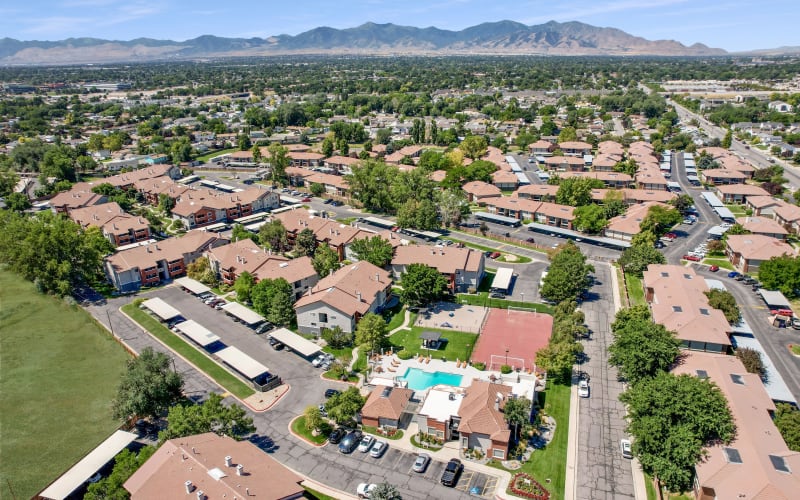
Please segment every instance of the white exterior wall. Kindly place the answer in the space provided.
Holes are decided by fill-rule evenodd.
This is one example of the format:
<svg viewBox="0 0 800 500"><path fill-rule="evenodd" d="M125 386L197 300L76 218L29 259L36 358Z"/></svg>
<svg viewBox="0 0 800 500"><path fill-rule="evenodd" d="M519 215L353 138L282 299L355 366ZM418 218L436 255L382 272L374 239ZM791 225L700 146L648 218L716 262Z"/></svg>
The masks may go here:
<svg viewBox="0 0 800 500"><path fill-rule="evenodd" d="M320 333L323 328L331 328L338 326L345 332L352 333L355 328L355 322L353 317L341 312L322 302L319 302L299 308L296 312L297 314L298 328L301 333ZM319 313L324 313L328 315L328 319L327 323L319 323Z"/></svg>

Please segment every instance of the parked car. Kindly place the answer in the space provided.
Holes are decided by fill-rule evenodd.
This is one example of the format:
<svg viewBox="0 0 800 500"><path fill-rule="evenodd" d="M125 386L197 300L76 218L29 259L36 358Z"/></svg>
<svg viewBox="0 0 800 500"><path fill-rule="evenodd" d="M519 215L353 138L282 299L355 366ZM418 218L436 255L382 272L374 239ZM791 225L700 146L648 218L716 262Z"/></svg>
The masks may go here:
<svg viewBox="0 0 800 500"><path fill-rule="evenodd" d="M305 197L301 199L301 202L308 203L306 202L310 202L313 200L309 197Z"/></svg>
<svg viewBox="0 0 800 500"><path fill-rule="evenodd" d="M334 200L330 198L328 198L323 201L324 204L331 204Z"/></svg>
<svg viewBox="0 0 800 500"><path fill-rule="evenodd" d="M665 239L666 238L673 240L677 238L677 234L673 232L669 232L664 235Z"/></svg>
<svg viewBox="0 0 800 500"><path fill-rule="evenodd" d="M800 318L793 318L791 325L793 329L798 330L800 330Z"/></svg>
<svg viewBox="0 0 800 500"><path fill-rule="evenodd" d="M687 254L682 257L683 260L685 260L697 262L701 260L702 260L699 256L690 254Z"/></svg>
<svg viewBox="0 0 800 500"><path fill-rule="evenodd" d="M713 272L717 272L719 270L719 266L717 265L713 265L709 267L709 271Z"/></svg>
<svg viewBox="0 0 800 500"><path fill-rule="evenodd" d="M457 483L460 475L463 471L464 467L460 460L452 457L447 464L443 472L441 479L442 484L449 487L454 487Z"/></svg>
<svg viewBox="0 0 800 500"><path fill-rule="evenodd" d="M528 243L535 243L535 239L532 237L530 237L525 240Z"/></svg>
<svg viewBox="0 0 800 500"><path fill-rule="evenodd" d="M771 315L778 315L790 317L793 317L794 313L791 309L773 309L769 311Z"/></svg>
<svg viewBox="0 0 800 500"><path fill-rule="evenodd" d="M370 456L373 458L380 458L386 451L388 447L387 443L384 441L376 441L370 450Z"/></svg>
<svg viewBox="0 0 800 500"><path fill-rule="evenodd" d="M359 444L360 440L361 442L362 435L361 431L356 430L352 430L346 434L339 444L339 450L341 453L348 454L353 452Z"/></svg>
<svg viewBox="0 0 800 500"><path fill-rule="evenodd" d="M327 358L323 355L319 355L311 362L314 367L319 367Z"/></svg>
<svg viewBox="0 0 800 500"><path fill-rule="evenodd" d="M493 292L491 293L490 294L490 298L501 299L505 299L506 297L506 295L504 293L500 292Z"/></svg>
<svg viewBox="0 0 800 500"><path fill-rule="evenodd" d="M276 342L273 344L274 343L270 343L273 349L277 351L284 349L285 345L280 342Z"/></svg>
<svg viewBox="0 0 800 500"><path fill-rule="evenodd" d="M327 389L324 394L325 396L325 398L330 398L336 395L340 394L340 391L335 389Z"/></svg>
<svg viewBox="0 0 800 500"><path fill-rule="evenodd" d="M328 437L328 441L332 444L339 444L344 437L346 436L347 432L344 428L339 427L332 430Z"/></svg>
<svg viewBox="0 0 800 500"><path fill-rule="evenodd" d="M318 407L318 409L320 413L323 417L327 417L327 412L325 406L325 404L319 404Z"/></svg>
<svg viewBox="0 0 800 500"><path fill-rule="evenodd" d="M370 435L363 435L363 436L358 446L358 452L365 453L369 451L373 445L375 441L374 437Z"/></svg>
<svg viewBox="0 0 800 500"><path fill-rule="evenodd" d="M631 441L623 438L620 442L621 451L623 458L632 459L633 457Z"/></svg>
<svg viewBox="0 0 800 500"><path fill-rule="evenodd" d="M340 201L336 200L332 202L332 206L339 207L343 205L344 203Z"/></svg>
<svg viewBox="0 0 800 500"><path fill-rule="evenodd" d="M735 271L730 271L727 276L730 278L735 278L741 274Z"/></svg>
<svg viewBox="0 0 800 500"><path fill-rule="evenodd" d="M743 281L747 278L749 278L749 276L742 274L740 274L735 277L735 279L738 281Z"/></svg>
<svg viewBox="0 0 800 500"><path fill-rule="evenodd" d="M501 256L501 252L495 252L497 251L493 252L492 252L489 257L492 259L496 259Z"/></svg>
<svg viewBox="0 0 800 500"><path fill-rule="evenodd" d="M372 484L362 483L357 486L357 494L358 498L371 498L372 491L377 488L377 484Z"/></svg>
<svg viewBox="0 0 800 500"><path fill-rule="evenodd" d="M428 466L431 460L430 456L424 453L420 453L417 457L413 465L412 470L418 473L424 473Z"/></svg>
<svg viewBox="0 0 800 500"><path fill-rule="evenodd" d="M580 380L579 382L578 389L578 393L579 397L586 398L588 398L590 393L589 384L587 380Z"/></svg>

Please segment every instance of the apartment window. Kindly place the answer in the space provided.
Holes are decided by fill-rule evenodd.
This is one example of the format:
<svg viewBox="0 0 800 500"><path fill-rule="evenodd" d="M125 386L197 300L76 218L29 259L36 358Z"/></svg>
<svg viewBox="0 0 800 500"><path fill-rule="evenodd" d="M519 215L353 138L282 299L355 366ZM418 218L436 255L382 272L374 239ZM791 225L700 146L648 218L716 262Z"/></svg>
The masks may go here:
<svg viewBox="0 0 800 500"><path fill-rule="evenodd" d="M505 458L505 451L502 449L495 449L497 448L493 449L493 456L494 458L503 459Z"/></svg>
<svg viewBox="0 0 800 500"><path fill-rule="evenodd" d="M328 315L325 313L318 313L318 318L320 323L327 323L328 321Z"/></svg>

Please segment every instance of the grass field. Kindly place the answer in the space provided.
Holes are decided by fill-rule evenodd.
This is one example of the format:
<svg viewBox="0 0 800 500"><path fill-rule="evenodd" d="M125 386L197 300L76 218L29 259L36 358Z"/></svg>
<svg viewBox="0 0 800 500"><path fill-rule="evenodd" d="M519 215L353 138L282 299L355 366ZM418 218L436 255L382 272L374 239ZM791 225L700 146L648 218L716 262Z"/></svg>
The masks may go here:
<svg viewBox="0 0 800 500"><path fill-rule="evenodd" d="M477 250L494 252L497 251L502 253L501 257L498 257L497 261L502 262L525 263L531 262L531 258L505 251L505 249L498 249L453 238L447 238L457 243L461 243L468 248L472 248ZM513 249L515 246L509 243L496 240L501 243L505 243L509 247ZM530 250L538 251L538 250L531 248ZM508 255L512 256L509 260Z"/></svg>
<svg viewBox="0 0 800 500"><path fill-rule="evenodd" d="M0 455L2 462L0 469L0 498L30 498L111 434L120 424L111 417L111 401L129 356L117 342L82 309L65 305L63 301L36 293L32 284L6 270L0 270L0 406Z"/></svg>
<svg viewBox="0 0 800 500"><path fill-rule="evenodd" d="M730 271L735 270L733 265L725 258L706 258L701 262L710 266L715 265L719 266L720 269L724 269Z"/></svg>
<svg viewBox="0 0 800 500"><path fill-rule="evenodd" d="M215 157L220 156L224 154L233 152L238 150L238 148L229 148L227 149L217 150L197 157L196 159L199 161L206 162Z"/></svg>
<svg viewBox="0 0 800 500"><path fill-rule="evenodd" d="M506 299L496 299L488 298L488 292L480 292L477 294L458 294L458 303L467 305L482 306L504 309L511 307L522 308L543 313L552 314L553 308L547 304L537 303L525 301L524 303L519 301L514 301Z"/></svg>
<svg viewBox="0 0 800 500"><path fill-rule="evenodd" d="M644 291L642 282L642 278L629 273L625 275L625 281L630 302L630 306L645 304Z"/></svg>
<svg viewBox="0 0 800 500"><path fill-rule="evenodd" d="M476 334L431 328L413 327L409 330L401 330L390 336L389 339L397 351L403 348L412 353L426 354L429 352L421 348L420 334L424 331L438 331L442 333L442 337L448 340L444 349L434 350L429 351L431 356L438 359L445 357L450 361L461 360L468 360L477 340Z"/></svg>
<svg viewBox="0 0 800 500"><path fill-rule="evenodd" d="M306 417L302 415L293 420L291 423L291 430L296 434L300 436L305 440L316 445L321 445L327 441L327 435L323 432L316 436L313 436L311 431L306 428Z"/></svg>
<svg viewBox="0 0 800 500"><path fill-rule="evenodd" d="M171 349L192 363L232 394L242 399L250 396L255 392L250 386L217 364L205 354L186 342L179 336L168 329L153 317L132 304L128 304L121 309L135 321Z"/></svg>

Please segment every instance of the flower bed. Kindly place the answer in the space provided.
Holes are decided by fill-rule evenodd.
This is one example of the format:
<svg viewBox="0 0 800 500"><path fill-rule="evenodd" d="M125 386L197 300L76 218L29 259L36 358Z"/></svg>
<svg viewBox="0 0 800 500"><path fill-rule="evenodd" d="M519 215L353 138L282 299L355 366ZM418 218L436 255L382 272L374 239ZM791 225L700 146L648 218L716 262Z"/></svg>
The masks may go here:
<svg viewBox="0 0 800 500"><path fill-rule="evenodd" d="M513 477L508 489L514 495L534 500L549 500L550 496L550 493L530 475L525 473L516 473Z"/></svg>

